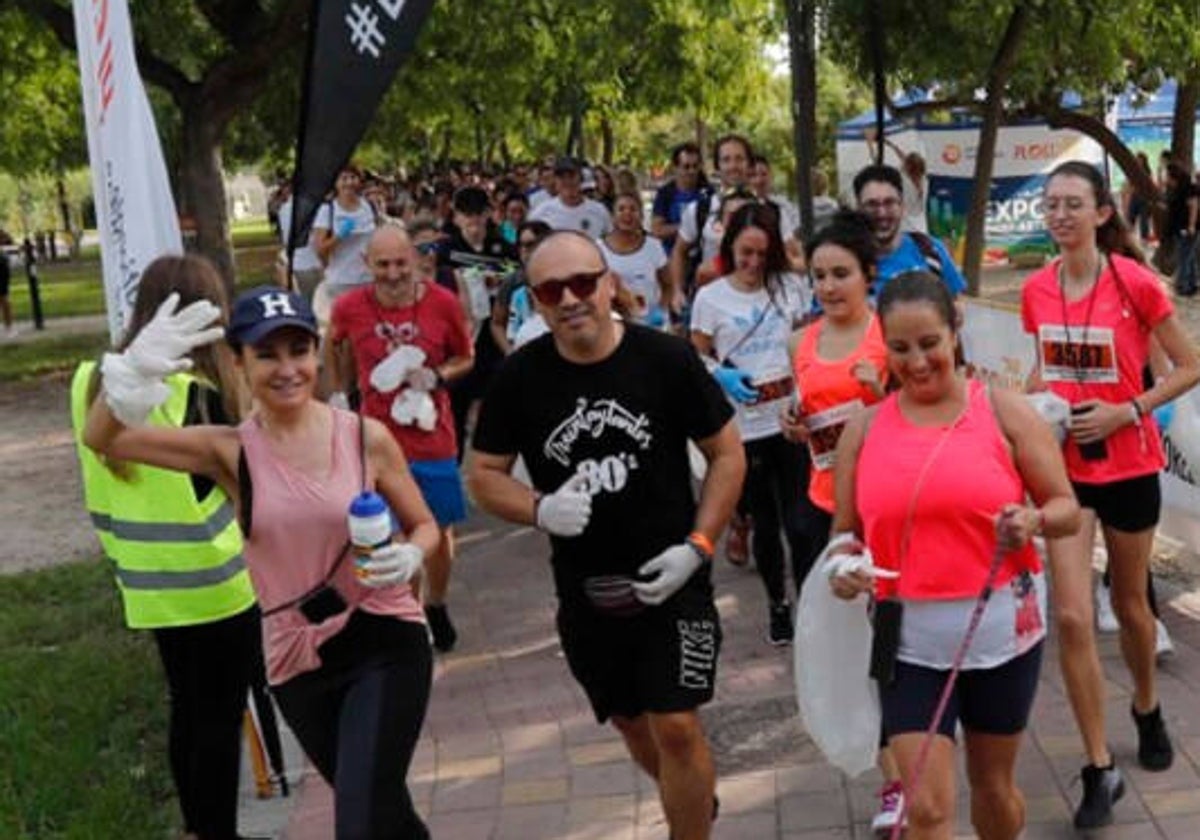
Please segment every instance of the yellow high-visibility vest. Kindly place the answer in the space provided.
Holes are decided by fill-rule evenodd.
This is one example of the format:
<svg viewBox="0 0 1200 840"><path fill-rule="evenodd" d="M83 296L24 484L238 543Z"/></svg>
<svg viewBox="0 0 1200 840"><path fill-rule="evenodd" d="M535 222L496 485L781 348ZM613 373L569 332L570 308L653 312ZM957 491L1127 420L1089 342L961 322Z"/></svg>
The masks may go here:
<svg viewBox="0 0 1200 840"><path fill-rule="evenodd" d="M115 474L81 440L87 412L87 389L96 363L86 361L76 370L71 389L71 413L87 509L105 553L112 563L129 627L140 629L182 626L207 623L238 614L253 604L254 596L242 553L242 537L229 496L216 484L203 498L198 498L189 474L130 463L128 480ZM166 378L171 397L148 416L149 425L177 427L183 426L191 385L199 380L182 372Z"/></svg>

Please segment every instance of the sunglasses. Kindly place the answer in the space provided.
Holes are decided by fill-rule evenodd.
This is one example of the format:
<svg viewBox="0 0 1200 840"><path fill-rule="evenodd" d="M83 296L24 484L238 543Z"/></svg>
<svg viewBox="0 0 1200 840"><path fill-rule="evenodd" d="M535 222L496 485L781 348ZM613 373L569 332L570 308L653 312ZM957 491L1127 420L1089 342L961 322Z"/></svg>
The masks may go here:
<svg viewBox="0 0 1200 840"><path fill-rule="evenodd" d="M423 256L428 256L437 252L439 248L439 243L435 241L428 242L417 244L415 247L418 253Z"/></svg>
<svg viewBox="0 0 1200 840"><path fill-rule="evenodd" d="M535 298L545 306L556 306L561 303L565 290L569 288L572 294L576 299L581 300L591 297L595 292L600 278L604 276L608 269L604 268L594 272L583 272L574 274L562 279L544 281L535 285L531 284L530 289Z"/></svg>

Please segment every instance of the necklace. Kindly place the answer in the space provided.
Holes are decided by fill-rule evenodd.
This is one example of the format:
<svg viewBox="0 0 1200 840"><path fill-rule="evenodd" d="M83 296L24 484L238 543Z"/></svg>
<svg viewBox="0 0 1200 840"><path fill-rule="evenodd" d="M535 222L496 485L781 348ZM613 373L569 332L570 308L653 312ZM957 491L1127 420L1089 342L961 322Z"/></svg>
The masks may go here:
<svg viewBox="0 0 1200 840"><path fill-rule="evenodd" d="M1089 293L1080 343L1076 344L1072 338L1068 315L1068 303L1066 297L1064 264L1060 262L1057 273L1059 286L1063 328L1068 349L1070 364L1075 368L1077 380L1082 380L1083 357L1088 341L1088 335L1101 276L1102 263L1098 261L1092 287Z"/></svg>

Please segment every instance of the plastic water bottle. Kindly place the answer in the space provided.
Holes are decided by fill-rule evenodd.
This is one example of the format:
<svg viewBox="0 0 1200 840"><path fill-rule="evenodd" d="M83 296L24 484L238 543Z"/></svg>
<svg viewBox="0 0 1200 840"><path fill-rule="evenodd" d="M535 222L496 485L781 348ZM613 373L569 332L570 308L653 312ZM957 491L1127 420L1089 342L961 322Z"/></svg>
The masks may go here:
<svg viewBox="0 0 1200 840"><path fill-rule="evenodd" d="M347 520L350 540L358 577L365 577L366 573L361 567L362 562L369 559L372 552L391 541L392 531L392 515L387 503L379 494L372 491L364 491L354 497L350 506Z"/></svg>

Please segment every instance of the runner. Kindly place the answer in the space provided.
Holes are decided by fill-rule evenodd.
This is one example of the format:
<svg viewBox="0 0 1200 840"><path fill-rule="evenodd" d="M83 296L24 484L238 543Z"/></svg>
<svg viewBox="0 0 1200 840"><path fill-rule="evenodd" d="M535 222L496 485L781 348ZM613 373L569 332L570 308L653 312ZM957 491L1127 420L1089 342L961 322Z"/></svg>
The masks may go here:
<svg viewBox="0 0 1200 840"><path fill-rule="evenodd" d="M473 364L472 346L457 298L429 277L418 273L418 254L404 231L392 225L375 231L368 246L367 261L375 281L340 298L334 305L327 346L347 342L353 357L364 415L384 423L404 452L413 475L442 532L437 548L426 557L427 583L424 608L436 649L445 653L453 648L458 637L445 604L453 558L453 525L466 518L466 503L458 467L454 417L446 385L466 377Z"/></svg>
<svg viewBox="0 0 1200 840"><path fill-rule="evenodd" d="M641 197L635 193L623 192L615 197L614 229L598 242L607 265L631 294L634 300L633 321L657 328L664 328L669 324L664 303L671 289L666 269L668 260L660 241L644 232Z"/></svg>
<svg viewBox="0 0 1200 840"><path fill-rule="evenodd" d="M1146 416L1154 409L1180 395L1200 381L1200 363L1157 277L1142 264L1100 172L1090 164L1072 160L1056 167L1048 180L1043 201L1047 224L1062 256L1029 278L1021 291L1024 329L1035 337L1039 364L1029 383L1032 390L1048 388L1072 404L1070 434L1065 446L1066 465L1084 513L1083 526L1073 537L1048 541L1063 676L1090 763L1083 768L1084 797L1075 815L1075 826L1087 829L1112 822L1112 806L1125 788L1105 738L1103 677L1095 643L1092 613L1091 560L1097 521L1101 525L1111 569L1113 606L1120 621L1121 649L1134 683L1131 711L1138 729L1138 763L1147 770L1166 770L1174 757L1158 699L1155 675L1155 623L1147 599L1147 572L1161 504L1158 473L1166 464L1158 429ZM1155 386L1144 391L1142 380L1153 336L1174 366Z"/></svg>
<svg viewBox="0 0 1200 840"><path fill-rule="evenodd" d="M729 407L696 355L678 338L610 318L616 282L596 245L580 233L554 233L538 246L529 263L529 285L551 330L507 359L484 402L474 442L469 480L474 499L493 514L549 532L558 601L558 630L569 667L586 692L599 722L609 721L623 734L632 757L658 784L671 836L678 840L708 838L714 809L714 767L696 710L712 698L721 633L710 582L712 545L730 516L743 477L744 461ZM698 504L694 501L687 452L687 440L695 440L710 462ZM509 476L518 453L524 460L534 483L532 491Z"/></svg>
<svg viewBox="0 0 1200 840"><path fill-rule="evenodd" d="M767 641L782 646L792 640L792 611L785 576L784 551L781 530L786 537L793 562L808 555L797 524L801 492L808 466L804 449L783 439L779 415L795 391L788 351L788 339L811 306L811 294L791 272L773 208L753 203L734 213L721 241L721 258L731 273L699 289L692 307L691 341L737 410L737 422L748 465L744 494L747 512L753 521L753 555L769 599Z"/></svg>
<svg viewBox="0 0 1200 840"><path fill-rule="evenodd" d="M951 837L955 823L955 727L961 721L970 783L971 821L979 836L999 840L1017 838L1025 822L1024 800L1013 779L1016 757L1036 692L1044 634L1045 579L1031 540L1035 533L1062 538L1078 529L1080 516L1053 434L1020 395L966 380L955 368L956 312L947 288L929 272L913 272L894 279L878 297L890 370L901 390L849 420L837 448L833 553L861 553L865 542L877 567L898 572L898 579L875 578L861 571L833 576L831 586L844 599L873 591L876 650L893 654L872 657L872 675L878 679L884 731L904 779L910 838ZM964 660L958 660L959 647L985 585L995 586ZM926 738L952 670L963 668L931 742Z"/></svg>

